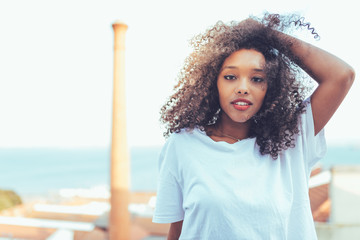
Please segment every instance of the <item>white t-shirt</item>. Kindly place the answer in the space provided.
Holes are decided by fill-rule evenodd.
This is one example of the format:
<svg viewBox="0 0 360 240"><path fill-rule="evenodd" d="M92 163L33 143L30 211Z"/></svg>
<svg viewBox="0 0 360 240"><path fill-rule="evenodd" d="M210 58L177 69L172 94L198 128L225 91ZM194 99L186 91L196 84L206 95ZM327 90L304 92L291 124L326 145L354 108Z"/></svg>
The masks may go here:
<svg viewBox="0 0 360 240"><path fill-rule="evenodd" d="M314 137L314 128L311 105L307 99L306 113L301 114L299 125L300 132L295 138L295 148L290 148L282 152L277 160L273 160L270 155L261 155L254 138L250 138L231 144L222 141L215 142L203 132L198 129L191 131L183 130L170 136L163 148L160 157L157 199L153 222L160 223L170 223L184 220L180 239L187 240L232 240L247 239L251 240L264 239L279 240L283 239L294 240L308 240L317 239L310 207L308 191L308 182L312 167L326 153L326 145L323 130Z"/></svg>

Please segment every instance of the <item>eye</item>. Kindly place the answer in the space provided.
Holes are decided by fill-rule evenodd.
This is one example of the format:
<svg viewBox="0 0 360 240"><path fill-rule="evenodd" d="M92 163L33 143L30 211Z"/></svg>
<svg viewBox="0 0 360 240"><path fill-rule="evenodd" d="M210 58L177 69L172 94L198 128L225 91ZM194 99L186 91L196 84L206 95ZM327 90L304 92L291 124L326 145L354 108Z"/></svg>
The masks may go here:
<svg viewBox="0 0 360 240"><path fill-rule="evenodd" d="M252 80L254 82L259 82L259 83L264 81L264 78L258 77L253 77Z"/></svg>
<svg viewBox="0 0 360 240"><path fill-rule="evenodd" d="M235 80L236 78L236 76L232 75L226 75L225 74L224 79L229 80Z"/></svg>

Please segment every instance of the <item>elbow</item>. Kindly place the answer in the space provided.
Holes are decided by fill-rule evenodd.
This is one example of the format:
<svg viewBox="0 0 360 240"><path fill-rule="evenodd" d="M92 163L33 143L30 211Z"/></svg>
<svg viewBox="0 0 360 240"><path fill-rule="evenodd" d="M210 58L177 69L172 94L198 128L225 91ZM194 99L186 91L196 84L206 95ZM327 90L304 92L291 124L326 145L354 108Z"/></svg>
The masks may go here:
<svg viewBox="0 0 360 240"><path fill-rule="evenodd" d="M354 83L355 77L355 70L351 67L350 66L349 75L349 81L352 86L353 81Z"/></svg>
<svg viewBox="0 0 360 240"><path fill-rule="evenodd" d="M347 70L345 71L344 72L342 79L341 77L341 82L344 89L349 90L351 87L355 79L355 72L353 68L349 66Z"/></svg>
<svg viewBox="0 0 360 240"><path fill-rule="evenodd" d="M350 66L346 74L345 81L347 83L345 83L348 88L349 90L354 82L355 78L355 70L351 67Z"/></svg>

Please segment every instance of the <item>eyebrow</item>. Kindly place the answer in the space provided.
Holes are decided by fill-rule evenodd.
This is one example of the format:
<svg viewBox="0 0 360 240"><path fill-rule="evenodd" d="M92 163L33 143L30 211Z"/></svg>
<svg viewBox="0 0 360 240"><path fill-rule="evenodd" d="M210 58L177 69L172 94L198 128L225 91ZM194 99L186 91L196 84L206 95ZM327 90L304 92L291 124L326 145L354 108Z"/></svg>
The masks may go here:
<svg viewBox="0 0 360 240"><path fill-rule="evenodd" d="M223 66L225 67L221 68L221 72L222 71L225 69L238 69L238 67L234 66L230 66L232 65L228 66ZM256 72L264 72L264 69L258 68L254 68L251 70L254 70Z"/></svg>

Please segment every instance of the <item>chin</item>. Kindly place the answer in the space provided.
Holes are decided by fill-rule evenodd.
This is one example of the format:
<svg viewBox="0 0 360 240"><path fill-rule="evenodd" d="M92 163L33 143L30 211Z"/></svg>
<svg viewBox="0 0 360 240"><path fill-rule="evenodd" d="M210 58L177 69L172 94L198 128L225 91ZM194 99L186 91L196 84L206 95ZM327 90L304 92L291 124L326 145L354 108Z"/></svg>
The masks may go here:
<svg viewBox="0 0 360 240"><path fill-rule="evenodd" d="M229 121L229 120L235 123L245 123L249 121L253 116L254 115L253 113L239 112L232 112L230 111L227 113L224 111L221 113L224 114L220 117L226 119Z"/></svg>
<svg viewBox="0 0 360 240"><path fill-rule="evenodd" d="M248 122L251 118L251 116L244 115L245 116L235 117L237 118L232 118L231 117L232 121L239 123L244 123Z"/></svg>

